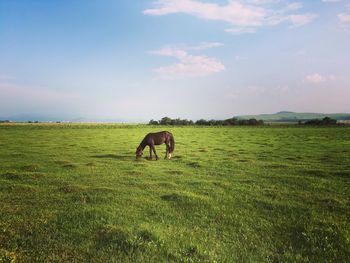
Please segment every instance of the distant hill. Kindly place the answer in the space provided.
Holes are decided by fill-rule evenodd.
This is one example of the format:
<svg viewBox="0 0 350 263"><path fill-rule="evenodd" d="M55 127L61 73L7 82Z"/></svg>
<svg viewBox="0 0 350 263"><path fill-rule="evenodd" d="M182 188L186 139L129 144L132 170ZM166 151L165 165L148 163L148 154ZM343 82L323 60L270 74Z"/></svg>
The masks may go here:
<svg viewBox="0 0 350 263"><path fill-rule="evenodd" d="M251 119L253 118L267 122L295 122L300 120L303 121L315 119L321 119L325 117L329 117L338 120L350 120L350 113L335 113L331 114L323 113L298 113L286 111L280 111L280 112L273 114L248 115L240 116L235 116L236 118L241 119Z"/></svg>
<svg viewBox="0 0 350 263"><path fill-rule="evenodd" d="M3 121L8 120L14 122L30 122L28 121L35 122L35 121L42 122L61 122L84 123L95 123L93 122L102 123L144 123L145 121L141 119L137 119L107 118L90 118L80 117L64 116L60 116L60 117L41 114L32 114L34 115L26 114L18 114L20 115L5 116L1 116L0 114L0 121Z"/></svg>

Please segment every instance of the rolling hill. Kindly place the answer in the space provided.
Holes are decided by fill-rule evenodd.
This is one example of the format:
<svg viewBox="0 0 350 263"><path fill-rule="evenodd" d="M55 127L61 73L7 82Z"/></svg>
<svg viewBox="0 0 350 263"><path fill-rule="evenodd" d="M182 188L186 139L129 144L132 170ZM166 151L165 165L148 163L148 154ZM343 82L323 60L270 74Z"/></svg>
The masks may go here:
<svg viewBox="0 0 350 263"><path fill-rule="evenodd" d="M350 113L334 113L330 114L324 113L298 113L286 111L280 111L280 112L273 114L248 115L239 116L235 116L236 118L241 119L251 119L253 118L266 121L275 122L293 122L301 120L302 121L314 119L321 119L325 117L329 117L338 120L350 120Z"/></svg>

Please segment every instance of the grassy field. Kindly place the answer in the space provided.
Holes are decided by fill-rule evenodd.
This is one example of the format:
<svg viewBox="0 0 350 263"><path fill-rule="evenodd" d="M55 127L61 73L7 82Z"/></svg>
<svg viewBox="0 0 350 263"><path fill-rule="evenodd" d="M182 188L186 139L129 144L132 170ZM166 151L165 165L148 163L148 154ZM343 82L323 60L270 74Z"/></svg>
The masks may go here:
<svg viewBox="0 0 350 263"><path fill-rule="evenodd" d="M168 127L164 128L144 126L35 124L29 125L0 125L0 262L135 262L350 262L350 127L315 128L311 127L242 127L224 128ZM146 133L164 129L174 133L176 143L173 160L150 161L145 158L136 162L134 155L136 148ZM165 145L157 147L158 155L164 157Z"/></svg>

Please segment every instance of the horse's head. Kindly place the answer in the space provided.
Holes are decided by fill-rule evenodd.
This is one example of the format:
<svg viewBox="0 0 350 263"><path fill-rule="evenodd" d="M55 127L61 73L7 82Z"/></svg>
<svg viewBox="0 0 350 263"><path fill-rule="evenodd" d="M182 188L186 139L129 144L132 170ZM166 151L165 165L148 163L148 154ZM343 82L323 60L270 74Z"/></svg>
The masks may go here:
<svg viewBox="0 0 350 263"><path fill-rule="evenodd" d="M143 151L141 147L138 147L136 150L136 158L140 158L143 154Z"/></svg>

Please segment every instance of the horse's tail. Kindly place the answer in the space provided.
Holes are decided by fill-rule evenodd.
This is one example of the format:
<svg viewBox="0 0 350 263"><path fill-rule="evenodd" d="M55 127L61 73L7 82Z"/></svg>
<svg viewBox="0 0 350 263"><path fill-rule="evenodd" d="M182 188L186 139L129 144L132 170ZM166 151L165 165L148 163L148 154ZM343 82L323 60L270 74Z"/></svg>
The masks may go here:
<svg viewBox="0 0 350 263"><path fill-rule="evenodd" d="M174 138L172 134L170 134L170 149L169 149L171 154L172 153L173 153L175 146L175 142Z"/></svg>

